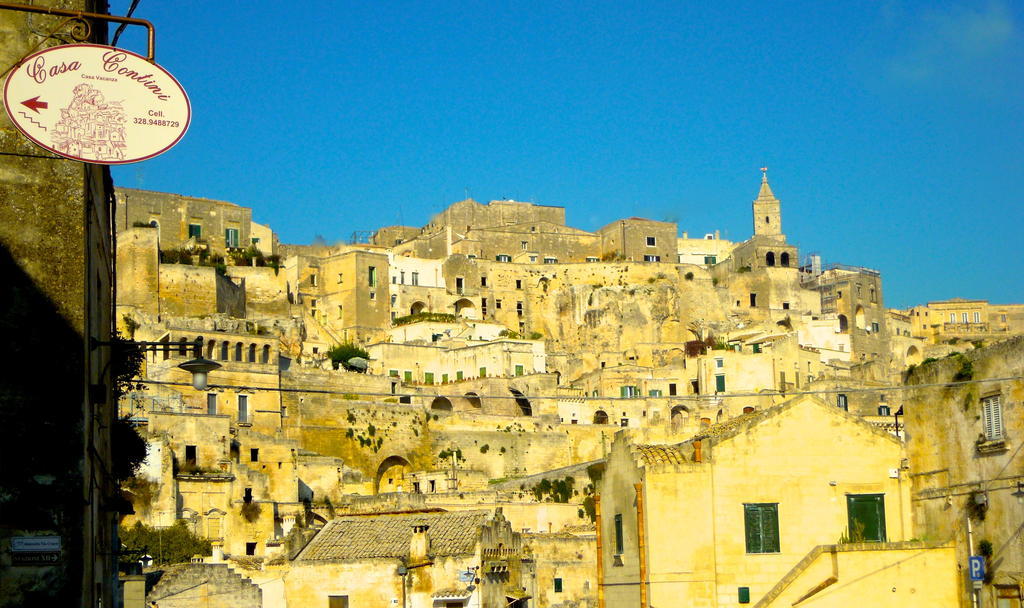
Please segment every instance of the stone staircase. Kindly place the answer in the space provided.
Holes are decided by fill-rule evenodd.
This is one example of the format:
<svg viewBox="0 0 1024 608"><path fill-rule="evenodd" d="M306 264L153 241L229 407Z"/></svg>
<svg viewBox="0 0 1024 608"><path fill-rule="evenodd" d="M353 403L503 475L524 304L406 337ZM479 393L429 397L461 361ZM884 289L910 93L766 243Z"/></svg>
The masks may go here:
<svg viewBox="0 0 1024 608"><path fill-rule="evenodd" d="M190 563L172 565L165 568L159 580L148 593L146 598L147 602L157 602L161 608L188 608L199 605L212 607L253 608L262 608L262 590L248 578L237 573L225 563Z"/></svg>

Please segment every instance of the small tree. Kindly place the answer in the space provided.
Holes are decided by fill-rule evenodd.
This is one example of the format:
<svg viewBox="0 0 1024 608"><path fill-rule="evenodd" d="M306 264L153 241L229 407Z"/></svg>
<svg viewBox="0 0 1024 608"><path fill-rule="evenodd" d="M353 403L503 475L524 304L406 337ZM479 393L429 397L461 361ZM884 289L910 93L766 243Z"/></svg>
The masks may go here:
<svg viewBox="0 0 1024 608"><path fill-rule="evenodd" d="M364 349L352 343L344 343L333 346L327 353L335 370L342 366L346 369L355 369L346 364L349 360L355 357L359 357L369 360L369 353Z"/></svg>

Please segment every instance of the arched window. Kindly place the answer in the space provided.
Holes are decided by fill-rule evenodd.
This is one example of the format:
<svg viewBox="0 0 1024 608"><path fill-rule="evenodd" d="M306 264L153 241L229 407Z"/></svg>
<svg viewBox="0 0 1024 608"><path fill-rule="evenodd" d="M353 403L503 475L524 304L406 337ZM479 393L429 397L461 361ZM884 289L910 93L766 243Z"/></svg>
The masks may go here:
<svg viewBox="0 0 1024 608"><path fill-rule="evenodd" d="M788 252L783 252L780 257L780 262L781 266L785 267L789 267L790 263L790 256Z"/></svg>
<svg viewBox="0 0 1024 608"><path fill-rule="evenodd" d="M182 336L179 340L179 344L178 353L180 355L184 355L188 354L188 349L187 345L188 341L186 337Z"/></svg>
<svg viewBox="0 0 1024 608"><path fill-rule="evenodd" d="M222 361L227 361L229 357L229 350L230 346L228 342L225 341L220 344L220 354L219 359L224 360Z"/></svg>
<svg viewBox="0 0 1024 608"><path fill-rule="evenodd" d="M527 416L532 416L532 406L530 402L519 390L509 388L509 390L513 395L522 415Z"/></svg>
<svg viewBox="0 0 1024 608"><path fill-rule="evenodd" d="M239 342L235 344L234 360L239 362L243 360L243 343Z"/></svg>
<svg viewBox="0 0 1024 608"><path fill-rule="evenodd" d="M270 355L271 349L269 344L265 344L262 349L261 363L266 364L270 362Z"/></svg>
<svg viewBox="0 0 1024 608"><path fill-rule="evenodd" d="M436 410L445 411L449 412L453 410L453 406L451 402L448 398L442 396L438 396L433 399L430 405L430 410Z"/></svg>
<svg viewBox="0 0 1024 608"><path fill-rule="evenodd" d="M774 252L768 252L765 259L766 261L766 265L772 267L770 266L775 266L775 256Z"/></svg>
<svg viewBox="0 0 1024 608"><path fill-rule="evenodd" d="M848 320L846 316L842 314L838 316L839 326L839 331L842 333L846 333L849 331L849 327Z"/></svg>
<svg viewBox="0 0 1024 608"><path fill-rule="evenodd" d="M859 329L866 329L867 326L866 321L866 315L863 306L858 305L855 311L855 326Z"/></svg>
<svg viewBox="0 0 1024 608"><path fill-rule="evenodd" d="M256 361L256 344L250 344L248 351L248 362L255 363Z"/></svg>
<svg viewBox="0 0 1024 608"><path fill-rule="evenodd" d="M206 349L206 358L211 360L215 358L215 340L211 340L207 342Z"/></svg>
<svg viewBox="0 0 1024 608"><path fill-rule="evenodd" d="M593 424L608 424L608 417L607 413L602 410L598 410L594 413Z"/></svg>

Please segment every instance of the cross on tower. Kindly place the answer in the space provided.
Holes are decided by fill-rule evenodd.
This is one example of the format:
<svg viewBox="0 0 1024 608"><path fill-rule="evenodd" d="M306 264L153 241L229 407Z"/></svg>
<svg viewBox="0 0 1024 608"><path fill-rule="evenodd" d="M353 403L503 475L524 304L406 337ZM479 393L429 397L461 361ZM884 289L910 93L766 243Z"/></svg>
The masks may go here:
<svg viewBox="0 0 1024 608"><path fill-rule="evenodd" d="M767 166L764 166L759 169L762 171L762 180L763 182L767 182L767 170L768 170Z"/></svg>

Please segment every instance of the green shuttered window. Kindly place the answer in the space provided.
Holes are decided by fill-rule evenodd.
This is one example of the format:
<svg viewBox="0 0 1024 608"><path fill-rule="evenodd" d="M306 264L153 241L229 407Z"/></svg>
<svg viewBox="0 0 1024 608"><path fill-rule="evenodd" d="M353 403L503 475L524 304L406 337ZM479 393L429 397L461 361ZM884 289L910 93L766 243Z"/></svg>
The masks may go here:
<svg viewBox="0 0 1024 608"><path fill-rule="evenodd" d="M778 518L778 503L756 503L754 504L744 504L746 553L775 553L780 552Z"/></svg>

